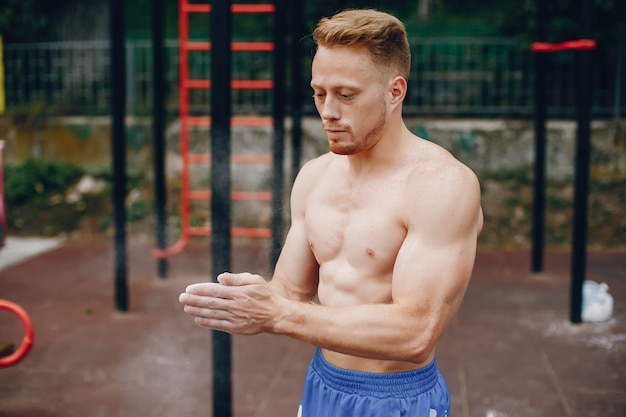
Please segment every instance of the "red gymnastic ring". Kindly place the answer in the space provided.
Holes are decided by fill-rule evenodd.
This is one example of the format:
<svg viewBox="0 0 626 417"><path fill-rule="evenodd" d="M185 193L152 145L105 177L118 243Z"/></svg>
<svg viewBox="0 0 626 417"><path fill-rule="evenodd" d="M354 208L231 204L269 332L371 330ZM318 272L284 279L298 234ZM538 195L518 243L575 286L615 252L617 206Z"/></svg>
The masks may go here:
<svg viewBox="0 0 626 417"><path fill-rule="evenodd" d="M26 311L18 305L9 301L0 299L0 309L8 310L18 316L22 323L25 331L23 340L19 348L12 354L4 357L0 357L0 367L8 367L16 364L26 356L34 344L34 332L32 322Z"/></svg>

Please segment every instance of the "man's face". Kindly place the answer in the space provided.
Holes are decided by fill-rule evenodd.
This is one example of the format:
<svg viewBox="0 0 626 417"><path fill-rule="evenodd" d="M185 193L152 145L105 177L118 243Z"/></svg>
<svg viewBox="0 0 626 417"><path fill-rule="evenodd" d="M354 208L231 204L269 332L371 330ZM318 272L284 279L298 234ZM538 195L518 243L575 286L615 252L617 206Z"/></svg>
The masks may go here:
<svg viewBox="0 0 626 417"><path fill-rule="evenodd" d="M338 154L349 155L370 149L378 142L386 124L388 115L387 96L388 82L372 62L368 51L361 47L323 47L319 46L313 61L311 86L313 90L315 104L321 118L331 151Z"/></svg>

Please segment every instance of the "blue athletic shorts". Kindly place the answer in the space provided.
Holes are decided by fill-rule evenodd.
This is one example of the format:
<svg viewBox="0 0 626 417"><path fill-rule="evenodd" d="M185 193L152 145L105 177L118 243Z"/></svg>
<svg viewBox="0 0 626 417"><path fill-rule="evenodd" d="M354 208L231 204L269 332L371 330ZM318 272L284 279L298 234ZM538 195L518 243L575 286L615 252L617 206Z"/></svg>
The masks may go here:
<svg viewBox="0 0 626 417"><path fill-rule="evenodd" d="M318 348L315 356L311 362L305 380L303 395L298 417L449 417L450 395L447 385L439 371L434 360L426 367L413 371L389 374L362 372L341 369L327 362Z"/></svg>

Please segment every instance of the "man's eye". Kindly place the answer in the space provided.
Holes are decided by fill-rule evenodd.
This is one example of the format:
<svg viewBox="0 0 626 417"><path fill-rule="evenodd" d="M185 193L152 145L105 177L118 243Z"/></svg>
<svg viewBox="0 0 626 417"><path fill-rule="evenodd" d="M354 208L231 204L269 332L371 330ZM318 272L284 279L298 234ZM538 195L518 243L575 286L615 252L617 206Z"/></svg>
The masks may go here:
<svg viewBox="0 0 626 417"><path fill-rule="evenodd" d="M340 97L343 99L347 99L345 100L353 98L354 94L350 93L342 93L344 94L340 94Z"/></svg>
<svg viewBox="0 0 626 417"><path fill-rule="evenodd" d="M315 98L321 98L325 96L325 94L323 93L314 93L313 96Z"/></svg>

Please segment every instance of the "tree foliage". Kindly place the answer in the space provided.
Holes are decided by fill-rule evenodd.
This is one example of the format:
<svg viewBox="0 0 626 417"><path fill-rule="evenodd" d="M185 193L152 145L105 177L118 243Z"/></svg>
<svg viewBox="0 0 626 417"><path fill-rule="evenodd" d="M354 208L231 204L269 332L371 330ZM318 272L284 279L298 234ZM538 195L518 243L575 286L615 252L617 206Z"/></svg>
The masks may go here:
<svg viewBox="0 0 626 417"><path fill-rule="evenodd" d="M63 0L0 0L0 32L5 42L25 42L47 40L52 40L55 36L55 21L58 16L58 11L64 7L68 2Z"/></svg>
<svg viewBox="0 0 626 417"><path fill-rule="evenodd" d="M505 2L498 0L425 0L409 2L402 0L310 0L304 2L307 29L311 29L320 17L329 15L346 8L373 8L394 13L409 25L419 25L418 11L419 5L425 2L429 4L430 18L434 24L449 22L481 22L492 27L496 35L519 38L529 42L534 39L536 23L535 8L538 0L521 0ZM81 4L83 0L0 0L0 32L6 42L50 41L57 40L61 18ZM592 0L594 4L594 34L601 43L610 44L624 38L626 31L626 9L623 5L623 0ZM555 41L578 38L580 18L580 0L553 0L546 2L550 40ZM127 29L131 36L149 36L151 0L129 0L125 2L127 11ZM176 35L177 28L177 0L165 0L168 36ZM106 4L109 0L92 0L90 4ZM244 24L251 23L244 19Z"/></svg>

